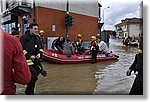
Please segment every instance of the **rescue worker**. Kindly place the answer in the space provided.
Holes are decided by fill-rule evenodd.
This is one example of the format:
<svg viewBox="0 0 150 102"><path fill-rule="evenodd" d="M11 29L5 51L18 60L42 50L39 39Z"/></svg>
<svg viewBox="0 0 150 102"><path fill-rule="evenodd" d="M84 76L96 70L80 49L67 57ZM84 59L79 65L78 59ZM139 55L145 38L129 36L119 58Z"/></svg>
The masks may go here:
<svg viewBox="0 0 150 102"><path fill-rule="evenodd" d="M135 42L135 37L133 36L130 41L131 42Z"/></svg>
<svg viewBox="0 0 150 102"><path fill-rule="evenodd" d="M19 32L14 28L12 28L12 35L18 38L19 38Z"/></svg>
<svg viewBox="0 0 150 102"><path fill-rule="evenodd" d="M75 44L76 50L77 53L81 54L83 50L82 47L82 35L81 34L77 34L77 36L75 40Z"/></svg>
<svg viewBox="0 0 150 102"><path fill-rule="evenodd" d="M138 45L141 45L139 47L133 63L132 64L129 68L126 74L128 76L130 76L132 71L134 71L134 73L138 72L136 75L136 77L133 84L129 94L132 95L143 95L143 42L142 42ZM143 39L142 37L141 39Z"/></svg>
<svg viewBox="0 0 150 102"><path fill-rule="evenodd" d="M26 34L28 34L30 32L29 27L26 27L25 35Z"/></svg>
<svg viewBox="0 0 150 102"><path fill-rule="evenodd" d="M100 43L100 34L97 34L96 39L97 43Z"/></svg>
<svg viewBox="0 0 150 102"><path fill-rule="evenodd" d="M40 30L39 34L41 42L42 42L43 45L44 43L44 30Z"/></svg>
<svg viewBox="0 0 150 102"><path fill-rule="evenodd" d="M0 87L2 86L2 90L1 91L0 89L0 94L5 95L12 95L16 94L16 87L15 83L18 83L24 85L28 84L31 79L31 76L29 68L27 64L26 59L23 52L21 44L19 41L19 39L9 34L5 33L1 30L0 29L0 33L3 43L2 41L3 47L3 57L2 62L3 68L2 66L2 71L0 71L1 75L3 76L2 79L3 79L2 84L0 80ZM1 92L2 91L2 94Z"/></svg>
<svg viewBox="0 0 150 102"><path fill-rule="evenodd" d="M138 40L139 46L143 46L143 34L139 34Z"/></svg>
<svg viewBox="0 0 150 102"><path fill-rule="evenodd" d="M63 54L63 47L65 42L65 38L61 37L60 37L56 39L52 42L52 47L53 51L55 48L53 47L56 47L59 52L59 53Z"/></svg>
<svg viewBox="0 0 150 102"><path fill-rule="evenodd" d="M124 41L124 45L128 46L128 44L130 41L130 36L129 36L125 38Z"/></svg>
<svg viewBox="0 0 150 102"><path fill-rule="evenodd" d="M22 45L24 53L26 57L27 62L29 66L31 74L31 80L27 86L26 91L25 89L25 94L30 95L34 95L34 90L36 81L38 80L38 76L40 72L40 67L36 67L38 66L35 64L34 65L34 60L36 59L40 59L43 51L42 45L39 37L38 30L38 24L34 23L31 23L29 26L30 32L29 32L26 34L21 36L20 41Z"/></svg>
<svg viewBox="0 0 150 102"><path fill-rule="evenodd" d="M97 60L98 46L96 40L96 36L92 36L91 39L92 39L91 44L91 46L90 50L92 55L92 61L91 62L92 64L97 63L96 59Z"/></svg>
<svg viewBox="0 0 150 102"><path fill-rule="evenodd" d="M122 42L124 46L125 44L125 37L122 37L121 43Z"/></svg>

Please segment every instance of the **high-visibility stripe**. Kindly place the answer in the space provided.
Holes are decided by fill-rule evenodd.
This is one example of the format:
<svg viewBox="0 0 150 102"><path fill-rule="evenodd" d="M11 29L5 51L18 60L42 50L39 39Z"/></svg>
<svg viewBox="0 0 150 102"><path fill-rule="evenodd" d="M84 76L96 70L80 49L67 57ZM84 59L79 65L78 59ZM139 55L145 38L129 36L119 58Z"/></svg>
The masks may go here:
<svg viewBox="0 0 150 102"><path fill-rule="evenodd" d="M28 65L33 65L35 63L28 63Z"/></svg>
<svg viewBox="0 0 150 102"><path fill-rule="evenodd" d="M83 40L79 39L79 43L81 43L81 41Z"/></svg>
<svg viewBox="0 0 150 102"><path fill-rule="evenodd" d="M40 49L41 52L43 52L43 49Z"/></svg>
<svg viewBox="0 0 150 102"><path fill-rule="evenodd" d="M139 48L137 51L137 54L141 54L142 52L141 48L140 50Z"/></svg>
<svg viewBox="0 0 150 102"><path fill-rule="evenodd" d="M37 45L35 45L35 48L37 48Z"/></svg>
<svg viewBox="0 0 150 102"><path fill-rule="evenodd" d="M23 50L24 55L28 54L27 53L27 51L25 50Z"/></svg>
<svg viewBox="0 0 150 102"><path fill-rule="evenodd" d="M79 42L76 42L77 45L79 45Z"/></svg>
<svg viewBox="0 0 150 102"><path fill-rule="evenodd" d="M29 65L33 65L34 63L33 64L32 60L27 60L27 64Z"/></svg>
<svg viewBox="0 0 150 102"><path fill-rule="evenodd" d="M95 50L97 49L93 46L92 45L91 50Z"/></svg>

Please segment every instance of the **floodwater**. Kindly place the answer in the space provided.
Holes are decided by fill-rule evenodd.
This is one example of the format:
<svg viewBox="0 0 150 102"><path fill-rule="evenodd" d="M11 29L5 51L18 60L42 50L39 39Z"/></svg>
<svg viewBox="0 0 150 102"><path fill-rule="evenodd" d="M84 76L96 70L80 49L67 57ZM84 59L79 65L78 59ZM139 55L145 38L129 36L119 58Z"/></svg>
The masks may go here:
<svg viewBox="0 0 150 102"><path fill-rule="evenodd" d="M48 94L51 95L57 95L64 94L62 95L75 94L80 94L78 95L85 94L91 94L89 95L97 94L101 94L105 95L110 94L128 94L131 87L134 79L135 77L134 75L130 76L126 76L126 72L128 68L132 63L133 62L137 47L126 47L121 44L119 39L110 39L110 51L112 51L120 57L119 60L115 61L100 62L95 64L88 63L82 64L72 64L66 65L58 64L54 64L46 61L42 62L42 64L44 68L47 72L48 73L47 77L42 77L44 76L39 75L39 79L36 84L35 93L35 94L42 95ZM17 84L17 94L24 94L24 91L26 86L20 85Z"/></svg>
<svg viewBox="0 0 150 102"><path fill-rule="evenodd" d="M110 51L112 51L119 56L119 61L116 62L108 65L102 70L100 69L97 71L95 75L96 79L98 79L97 84L97 86L93 94L113 95L124 95L128 94L132 86L135 76L133 73L131 76L126 76L126 72L134 60L135 55L137 50L137 47L135 47L123 46L120 40L121 39L110 39Z"/></svg>

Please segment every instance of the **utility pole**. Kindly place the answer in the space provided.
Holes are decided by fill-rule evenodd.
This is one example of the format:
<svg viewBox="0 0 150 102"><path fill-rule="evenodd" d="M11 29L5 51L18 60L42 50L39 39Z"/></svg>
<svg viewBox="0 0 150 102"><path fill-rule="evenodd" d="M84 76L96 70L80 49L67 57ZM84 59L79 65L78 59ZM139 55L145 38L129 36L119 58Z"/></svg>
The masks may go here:
<svg viewBox="0 0 150 102"><path fill-rule="evenodd" d="M109 8L111 8L109 6L103 9L103 24L104 22L103 26L103 30L105 30L104 27L105 22L104 24L105 21L104 16L104 11Z"/></svg>

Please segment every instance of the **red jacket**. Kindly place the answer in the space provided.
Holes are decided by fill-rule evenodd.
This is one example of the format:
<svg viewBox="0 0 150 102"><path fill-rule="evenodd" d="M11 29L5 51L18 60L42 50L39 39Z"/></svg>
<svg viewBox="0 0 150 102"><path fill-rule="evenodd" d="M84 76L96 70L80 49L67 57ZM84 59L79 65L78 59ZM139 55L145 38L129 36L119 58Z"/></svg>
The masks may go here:
<svg viewBox="0 0 150 102"><path fill-rule="evenodd" d="M91 44L91 50L96 50L97 43L95 42L97 41L92 41Z"/></svg>
<svg viewBox="0 0 150 102"><path fill-rule="evenodd" d="M76 37L75 41L77 46L79 45L80 47L82 43L82 39L80 37Z"/></svg>
<svg viewBox="0 0 150 102"><path fill-rule="evenodd" d="M15 94L16 90L15 82L21 84L25 85L26 83L27 85L31 78L31 76L30 71L26 61L26 59L23 52L22 48L21 43L20 43L18 38L11 35L3 32L0 29L0 34L2 34L3 45L2 49L3 47L3 59L2 57L3 65L2 69L3 73L2 72L3 76L3 92L0 94Z"/></svg>

